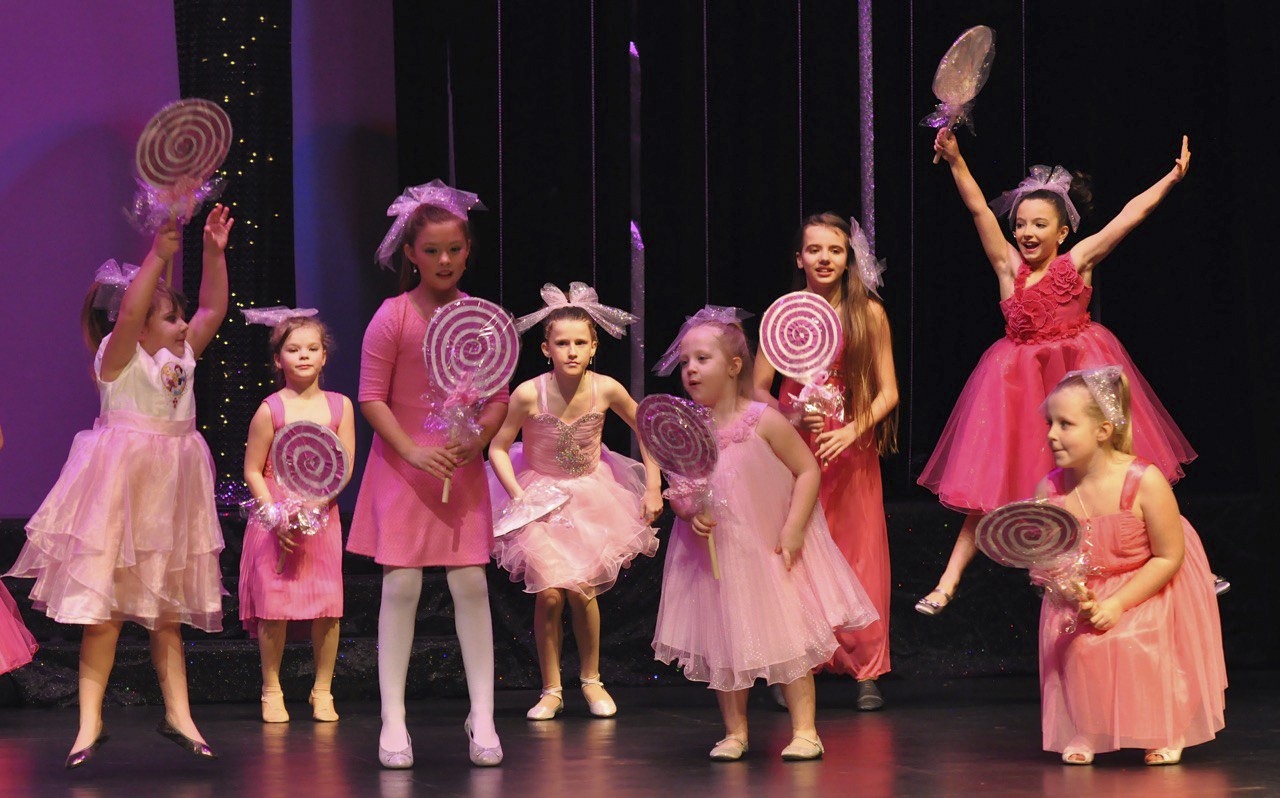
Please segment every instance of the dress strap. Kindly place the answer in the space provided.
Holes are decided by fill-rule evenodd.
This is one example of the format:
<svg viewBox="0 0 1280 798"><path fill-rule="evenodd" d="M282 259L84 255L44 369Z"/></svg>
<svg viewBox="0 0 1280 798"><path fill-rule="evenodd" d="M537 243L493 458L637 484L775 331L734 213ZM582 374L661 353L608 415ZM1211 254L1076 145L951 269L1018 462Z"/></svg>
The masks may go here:
<svg viewBox="0 0 1280 798"><path fill-rule="evenodd" d="M285 425L285 410L282 399L279 393L275 392L267 396L264 401L268 406L270 410L272 418L273 428L277 431Z"/></svg>
<svg viewBox="0 0 1280 798"><path fill-rule="evenodd" d="M344 403L342 395L338 393L334 392L325 391L324 394L327 400L331 416L330 426L335 432L339 430L342 419Z"/></svg>
<svg viewBox="0 0 1280 798"><path fill-rule="evenodd" d="M1136 499L1141 479L1150 463L1139 458L1135 458L1128 468L1122 490L1120 502L1120 509L1124 511L1131 510Z"/></svg>

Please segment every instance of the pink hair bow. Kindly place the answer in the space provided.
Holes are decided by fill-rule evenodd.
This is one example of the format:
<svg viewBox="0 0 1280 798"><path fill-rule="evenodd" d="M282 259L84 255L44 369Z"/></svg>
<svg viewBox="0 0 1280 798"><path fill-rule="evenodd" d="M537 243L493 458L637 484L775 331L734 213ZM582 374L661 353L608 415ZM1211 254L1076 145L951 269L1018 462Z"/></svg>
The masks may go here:
<svg viewBox="0 0 1280 798"><path fill-rule="evenodd" d="M850 246L855 257L857 273L867 292L877 298L881 299L877 289L884 285L882 275L886 268L885 261L875 257L865 233L856 219L850 217Z"/></svg>
<svg viewBox="0 0 1280 798"><path fill-rule="evenodd" d="M425 184L409 187L388 207L387 215L397 217L376 251L376 262L386 268L390 269L394 254L401 244L401 235L412 214L422 205L431 205L448 211L463 220L467 220L471 209L487 210L476 194L450 187L438 178Z"/></svg>
<svg viewBox="0 0 1280 798"><path fill-rule="evenodd" d="M247 323L264 325L273 327L289 318L300 317L313 317L319 314L316 308L289 308L285 306L273 306L264 308L245 308L241 310Z"/></svg>
<svg viewBox="0 0 1280 798"><path fill-rule="evenodd" d="M735 324L754 315L737 307L707 305L685 321L674 340L652 370L660 376L667 376L674 370L679 360L681 342L688 332L695 327L708 322L716 322L724 324Z"/></svg>
<svg viewBox="0 0 1280 798"><path fill-rule="evenodd" d="M520 317L515 322L517 330L522 333L538 323L555 310L566 307L580 307L602 328L617 339L626 335L626 325L640 321L638 317L621 309L601 304L598 300L598 294L594 288L582 282L571 282L568 295L551 283L544 284L540 292L545 304L542 309Z"/></svg>
<svg viewBox="0 0 1280 798"><path fill-rule="evenodd" d="M93 307L106 310L110 321L116 321L124 293L139 271L139 266L125 263L119 263L114 259L110 259L99 266L94 275L94 282L100 286L95 293Z"/></svg>
<svg viewBox="0 0 1280 798"><path fill-rule="evenodd" d="M1014 213L1022 196L1035 191L1044 190L1058 194L1064 202L1072 232L1078 228L1080 216L1068 194L1072 183L1072 175L1066 168L1059 166L1036 165L1031 167L1029 176L1021 181L1017 187L1003 193L989 204L992 209L997 215L1008 214L1011 226L1015 220Z"/></svg>

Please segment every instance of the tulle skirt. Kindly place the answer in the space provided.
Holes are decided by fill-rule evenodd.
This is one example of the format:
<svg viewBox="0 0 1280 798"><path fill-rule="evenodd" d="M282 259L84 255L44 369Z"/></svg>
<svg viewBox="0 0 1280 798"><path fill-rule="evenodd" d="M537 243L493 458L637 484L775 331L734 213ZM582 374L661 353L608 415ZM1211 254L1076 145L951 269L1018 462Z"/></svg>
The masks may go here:
<svg viewBox="0 0 1280 798"><path fill-rule="evenodd" d="M1124 613L1116 627L1100 633L1084 622L1070 635L1061 632L1075 610L1046 598L1041 615L1040 635L1043 749L1062 752L1069 744L1083 742L1097 753L1132 747L1142 749L1191 746L1211 740L1224 725L1226 677L1218 606L1204 549L1196 531L1183 519L1185 553L1182 567L1162 590ZM1101 600L1115 593L1135 572L1129 571L1090 579L1088 585Z"/></svg>
<svg viewBox="0 0 1280 798"><path fill-rule="evenodd" d="M59 479L27 526L28 540L8 576L36 579L30 595L34 607L60 623L92 625L110 621L132 620L151 630L168 623L184 623L214 633L222 627L222 589L218 558L224 544L214 504L212 459L204 440L194 429L194 421L167 421L113 412L111 422L77 434Z"/></svg>
<svg viewBox="0 0 1280 798"><path fill-rule="evenodd" d="M1054 467L1046 439L1047 427L1041 407L1048 394L1068 371L1117 364L1124 369L1131 386L1135 454L1157 466L1171 484L1184 475L1181 465L1195 459L1195 453L1117 338L1100 324L1090 323L1077 335L1044 344L1020 344L1003 337L987 349L967 381L935 449L918 482L937 494L944 505L965 512L987 512L1010 502L1029 498L1042 476Z"/></svg>
<svg viewBox="0 0 1280 798"><path fill-rule="evenodd" d="M520 486L527 488L536 482L549 480L572 496L568 503L548 517L494 540L494 556L499 566L510 573L512 581L524 581L526 593L536 593L553 588L573 590L590 598L611 589L621 571L638 556L654 557L659 547L655 529L644 522L642 500L646 486L644 465L604 448L595 470L578 477L546 476L526 466L521 445L516 443L510 453ZM510 498L490 470L489 477L496 518Z"/></svg>
<svg viewBox="0 0 1280 798"><path fill-rule="evenodd" d="M17 605L4 585L0 582L0 674L6 673L28 664L38 648L35 639L26 628L21 618Z"/></svg>

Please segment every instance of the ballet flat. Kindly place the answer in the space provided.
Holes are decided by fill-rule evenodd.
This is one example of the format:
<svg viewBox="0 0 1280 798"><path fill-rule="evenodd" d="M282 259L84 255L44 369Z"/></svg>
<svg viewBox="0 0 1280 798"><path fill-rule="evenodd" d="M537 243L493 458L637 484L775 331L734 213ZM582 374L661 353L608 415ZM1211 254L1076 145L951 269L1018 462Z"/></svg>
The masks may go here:
<svg viewBox="0 0 1280 798"><path fill-rule="evenodd" d="M789 744L781 753L781 758L785 761L804 761L820 759L823 755L824 749L820 740L815 736L813 740L798 735L793 737Z"/></svg>
<svg viewBox="0 0 1280 798"><path fill-rule="evenodd" d="M714 761L725 762L739 761L749 749L747 742L732 736L727 736L716 743L709 753L709 758Z"/></svg>
<svg viewBox="0 0 1280 798"><path fill-rule="evenodd" d="M208 760L215 760L220 757L205 743L189 738L171 724L165 716L156 728L157 733L173 742L197 758Z"/></svg>
<svg viewBox="0 0 1280 798"><path fill-rule="evenodd" d="M536 721L542 721L554 719L563 709L562 687L555 687L553 688L545 688L540 692L539 702L526 713L526 719ZM558 702L554 709L548 709L541 704L541 697L552 696L556 698Z"/></svg>
<svg viewBox="0 0 1280 798"><path fill-rule="evenodd" d="M610 718L617 714L617 705L610 696L597 701L588 701L588 707L591 715L598 718ZM585 686L597 686L603 689L604 685L599 675L593 677L580 677L580 683L584 690L584 698L586 697Z"/></svg>
<svg viewBox="0 0 1280 798"><path fill-rule="evenodd" d="M379 745L378 758L383 768L390 769L407 769L413 767L414 759L411 737L406 733L408 744L404 749L394 752L386 750Z"/></svg>
<svg viewBox="0 0 1280 798"><path fill-rule="evenodd" d="M262 692L260 699L262 719L263 723L283 723L288 722L290 718L285 705L282 691Z"/></svg>
<svg viewBox="0 0 1280 798"><path fill-rule="evenodd" d="M308 700L312 707L312 715L314 720L320 722L335 722L339 720L339 716L335 709L333 696L330 691L318 691L312 690Z"/></svg>
<svg viewBox="0 0 1280 798"><path fill-rule="evenodd" d="M69 770L78 768L82 766L90 760L101 746L110 739L109 735L103 725L96 739L88 746L72 753L68 755L65 761L65 767Z"/></svg>
<svg viewBox="0 0 1280 798"><path fill-rule="evenodd" d="M496 746L489 748L483 747L475 742L470 721L468 718L464 723L464 729L468 735L469 747L469 758L473 765L480 767L492 767L500 765L503 760L503 751L500 743Z"/></svg>

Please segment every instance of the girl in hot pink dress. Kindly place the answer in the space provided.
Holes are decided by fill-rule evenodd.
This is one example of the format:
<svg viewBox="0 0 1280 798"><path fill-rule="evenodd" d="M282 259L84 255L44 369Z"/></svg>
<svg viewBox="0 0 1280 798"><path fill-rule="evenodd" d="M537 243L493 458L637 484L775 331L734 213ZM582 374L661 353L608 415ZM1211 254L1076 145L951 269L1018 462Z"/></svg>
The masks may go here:
<svg viewBox="0 0 1280 798"><path fill-rule="evenodd" d="M526 592L536 594L534 631L544 686L537 704L526 713L530 720L552 720L564 707L560 667L564 603L569 603L580 662L580 684L592 716L612 717L618 708L603 686L599 669L600 613L596 597L612 587L620 571L639 555L653 556L660 546L652 523L662 511L661 475L656 463L646 457L644 465L602 447L601 438L606 412L612 410L635 429L636 403L618 381L589 370L597 345L596 321L618 337L636 317L598 303L594 289L574 282L567 297L552 285L543 286L549 307L516 321L522 331L544 320L543 354L552 362L552 371L521 384L513 392L506 420L489 448L495 484L495 515L510 503L517 509L527 490L547 483L569 493L569 502L549 516L495 539L494 556L514 581L523 578ZM518 432L524 445L513 443Z"/></svg>
<svg viewBox="0 0 1280 798"><path fill-rule="evenodd" d="M687 679L705 682L716 692L727 734L709 752L712 760L739 760L748 750L746 701L749 689L758 678L782 686L791 718L793 737L781 756L789 761L820 758L824 750L816 731L813 669L829 661L840 647L835 632L864 628L877 619L873 604L829 534L824 516L816 507L820 481L819 464L797 432L779 412L752 400L751 355L741 327L734 323L734 309L706 308L690 320L659 365L659 373L668 373L678 357L684 386L692 400L710 409L720 456L709 478L713 505L705 508L694 485L675 478L668 493L679 519L673 529L666 557L661 599L653 645L657 660L678 662ZM706 537L714 534L721 578L713 578Z"/></svg>
<svg viewBox="0 0 1280 798"><path fill-rule="evenodd" d="M0 675L4 674L28 664L32 659L38 647L34 638L26 628L16 604L4 585L0 582ZM0 430L0 450L4 446L3 432Z"/></svg>
<svg viewBox="0 0 1280 798"><path fill-rule="evenodd" d="M1114 334L1088 317L1094 268L1153 210L1185 175L1191 160L1186 138L1171 170L1154 185L1133 199L1100 232L1077 241L1068 253L1059 251L1068 234L1074 230L1091 197L1082 175L1073 176L1061 167L1036 166L1027 180L988 206L960 151L954 135L946 128L939 131L933 148L948 163L964 203L974 217L982 245L997 275L1007 335L987 349L965 386L919 483L937 493L943 505L968 514L939 585L916 604L917 611L933 616L945 609L974 553L973 530L982 514L1011 501L1027 498L1050 463L1050 452L1040 432L1044 423L1038 409L1049 391L1067 371L1111 363L1123 366L1133 387L1134 449L1173 483L1183 475L1182 466L1196 455ZM1006 214L1017 245L1007 243L997 213Z"/></svg>
<svg viewBox="0 0 1280 798"><path fill-rule="evenodd" d="M844 402L841 417L805 411L798 399L804 386L790 378L783 378L776 402L783 413L799 426L802 435L823 466L819 499L834 541L871 597L879 619L864 629L836 634L841 646L824 668L859 680L858 710L878 710L885 704L875 680L890 670L889 622L891 583L887 529L881 484L880 455L896 450L896 411L898 394L887 315L877 293L882 269L857 223L829 212L806 218L797 236L795 262L804 279L806 290L826 298L836 309L842 321L842 347L828 370L826 382L836 388ZM773 402L769 392L775 377L774 365L757 353L754 379L757 398Z"/></svg>
<svg viewBox="0 0 1280 798"><path fill-rule="evenodd" d="M245 456L244 479L259 507L247 524L240 566L240 615L244 628L259 640L263 678L261 704L263 722L288 722L279 676L288 621L310 621L316 673L309 699L315 721L338 721L331 690L339 639L339 620L343 613L342 533L336 500L329 502L322 527L312 535L298 536L289 523L290 508L277 503L288 498L276 479L269 454L278 431L289 422L308 421L324 425L339 436L348 453L354 452L355 434L352 404L344 395L320 389L321 373L332 345L327 328L318 319L284 308L243 311L250 320L274 325L270 341L274 365L284 388L266 397L251 421Z"/></svg>
<svg viewBox="0 0 1280 798"><path fill-rule="evenodd" d="M457 286L466 269L472 240L467 218L469 209L482 206L476 196L435 182L407 189L388 211L397 218L378 251L378 261L389 267L393 258L399 256L402 293L385 301L374 315L364 336L358 401L375 434L361 484L347 546L349 552L373 557L384 569L378 633L379 683L383 711L378 755L384 768L407 768L413 765L413 751L405 720L405 690L424 566L445 566L471 704L465 725L472 763L482 766L499 765L503 755L493 721L494 653L485 568L491 556L492 522L490 499L481 453L505 417L508 395L505 389L488 400L477 418L483 430L478 441L454 443L424 428L431 398L439 390L429 382L422 351L428 320L439 307L465 296ZM450 502L441 501L445 478L452 478Z"/></svg>
<svg viewBox="0 0 1280 798"><path fill-rule="evenodd" d="M1061 753L1065 764L1091 764L1095 753L1125 748L1146 748L1146 765L1178 764L1183 748L1211 740L1224 725L1224 692L1227 684L1218 611L1211 574L1198 534L1180 514L1170 486L1156 466L1133 455L1130 385L1119 366L1069 374L1047 398L1048 443L1057 466L1038 487L1037 495L1065 508L1082 521L1093 574L1085 581L1090 594L1078 607L1046 593L1041 615L1040 636L1043 747ZM1080 617L1073 632L1064 631L1077 613Z"/></svg>

